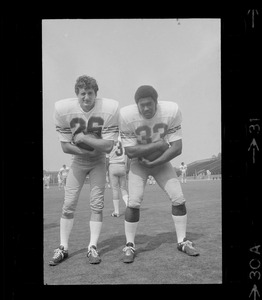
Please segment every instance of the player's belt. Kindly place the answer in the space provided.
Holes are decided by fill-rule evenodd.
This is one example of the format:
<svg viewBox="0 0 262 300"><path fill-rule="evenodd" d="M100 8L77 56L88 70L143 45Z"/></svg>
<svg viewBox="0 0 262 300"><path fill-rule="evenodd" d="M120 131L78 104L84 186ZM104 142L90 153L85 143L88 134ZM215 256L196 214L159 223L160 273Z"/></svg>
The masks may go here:
<svg viewBox="0 0 262 300"><path fill-rule="evenodd" d="M125 162L114 162L112 163L108 163L111 164L125 164Z"/></svg>

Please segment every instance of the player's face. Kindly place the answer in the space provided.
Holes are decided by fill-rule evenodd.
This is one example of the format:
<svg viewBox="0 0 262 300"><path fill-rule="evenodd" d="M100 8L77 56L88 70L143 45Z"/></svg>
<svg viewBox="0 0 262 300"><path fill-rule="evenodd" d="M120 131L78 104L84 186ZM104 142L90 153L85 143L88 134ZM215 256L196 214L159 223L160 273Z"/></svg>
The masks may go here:
<svg viewBox="0 0 262 300"><path fill-rule="evenodd" d="M148 98L143 98L139 99L138 104L137 103L139 111L143 116L143 117L147 119L151 119L155 114L156 113L157 105L155 101L150 97L146 97Z"/></svg>
<svg viewBox="0 0 262 300"><path fill-rule="evenodd" d="M94 90L92 89L87 89L81 88L78 93L77 95L79 102L80 105L82 109L86 112L90 111L94 106L95 104L96 94Z"/></svg>

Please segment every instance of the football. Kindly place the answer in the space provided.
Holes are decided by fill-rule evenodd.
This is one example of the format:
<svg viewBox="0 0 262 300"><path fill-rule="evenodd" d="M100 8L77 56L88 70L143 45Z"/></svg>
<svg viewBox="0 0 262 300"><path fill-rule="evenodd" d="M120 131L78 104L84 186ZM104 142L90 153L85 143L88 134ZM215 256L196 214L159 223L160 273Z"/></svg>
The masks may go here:
<svg viewBox="0 0 262 300"><path fill-rule="evenodd" d="M78 143L75 145L78 146L78 147L89 151L93 151L94 149L94 148L82 142ZM99 138L97 134L93 133L89 133L91 132L87 133L86 132L85 136L90 136L92 138L97 138L95 139Z"/></svg>

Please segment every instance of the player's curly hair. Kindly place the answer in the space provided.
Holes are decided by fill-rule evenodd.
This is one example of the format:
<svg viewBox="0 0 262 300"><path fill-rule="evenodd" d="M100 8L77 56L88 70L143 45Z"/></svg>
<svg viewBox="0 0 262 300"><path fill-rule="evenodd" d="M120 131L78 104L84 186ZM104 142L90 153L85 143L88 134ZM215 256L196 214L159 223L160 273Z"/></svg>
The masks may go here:
<svg viewBox="0 0 262 300"><path fill-rule="evenodd" d="M98 89L99 91L98 85L95 79L91 77L86 75L81 75L83 76L78 77L75 84L75 93L77 94L79 93L79 89L83 88L86 89L92 89L97 93Z"/></svg>
<svg viewBox="0 0 262 300"><path fill-rule="evenodd" d="M137 104L139 102L137 101L141 98L151 97L156 103L158 98L158 94L157 92L152 86L148 85L141 85L137 90L135 94L135 100Z"/></svg>

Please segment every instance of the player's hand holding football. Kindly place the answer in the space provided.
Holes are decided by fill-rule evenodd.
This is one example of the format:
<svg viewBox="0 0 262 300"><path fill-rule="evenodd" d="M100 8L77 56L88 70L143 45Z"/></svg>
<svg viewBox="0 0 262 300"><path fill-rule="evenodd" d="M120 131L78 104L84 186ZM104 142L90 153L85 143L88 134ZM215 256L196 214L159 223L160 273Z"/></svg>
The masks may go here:
<svg viewBox="0 0 262 300"><path fill-rule="evenodd" d="M144 166L148 168L151 168L155 166L154 161L160 157L169 147L169 144L163 139L162 139L155 142L153 143L157 143L159 147L158 150L151 152L151 153L140 158L139 157L139 162Z"/></svg>
<svg viewBox="0 0 262 300"><path fill-rule="evenodd" d="M87 154L91 157L95 157L100 154L102 153L92 147L91 147L85 143L85 139L88 135L88 139L91 138L97 139L99 137L94 133L89 133L85 134L82 132L79 133L74 135L72 140L75 145L81 149L82 153L83 154Z"/></svg>
<svg viewBox="0 0 262 300"><path fill-rule="evenodd" d="M77 145L79 143L83 142L84 133L82 132L79 133L74 135L73 140L74 144Z"/></svg>
<svg viewBox="0 0 262 300"><path fill-rule="evenodd" d="M89 132L85 134L82 132L75 134L73 138L73 141L76 145L84 142L84 137L87 137L88 135L88 139L92 138L97 139L98 137L95 133L91 132Z"/></svg>
<svg viewBox="0 0 262 300"><path fill-rule="evenodd" d="M93 132L89 132L85 133L82 132L75 134L72 139L74 144L83 149L85 149L89 151L93 151L95 149L89 145L88 141L90 141L92 139L97 139L99 138L97 134Z"/></svg>

